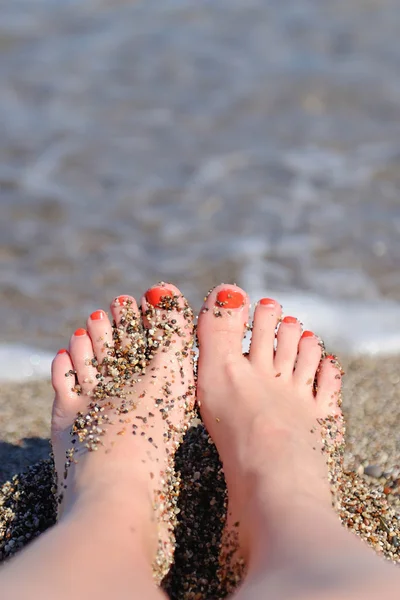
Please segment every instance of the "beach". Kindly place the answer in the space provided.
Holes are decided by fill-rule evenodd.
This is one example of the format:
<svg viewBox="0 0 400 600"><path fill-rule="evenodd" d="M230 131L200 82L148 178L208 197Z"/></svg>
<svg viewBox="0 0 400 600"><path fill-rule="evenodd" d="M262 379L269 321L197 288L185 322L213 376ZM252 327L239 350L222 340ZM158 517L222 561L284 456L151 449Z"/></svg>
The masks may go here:
<svg viewBox="0 0 400 600"><path fill-rule="evenodd" d="M348 358L342 362L346 372L343 400L343 409L347 424L344 470L339 497L338 513L344 525L365 540L376 553L395 563L400 562L400 432L400 373L398 356L386 357L370 357ZM0 555L3 559L13 554L55 521L55 510L51 491L53 485L51 463L34 461L48 457L48 441L52 390L48 381L17 385L13 383L3 385L0 398L1 456L2 480L8 479L0 490ZM215 447L209 440L201 424L190 430L177 455L176 466L181 473L182 483L179 520L176 533L177 545L174 563L163 585L172 598L189 600L194 599L223 597L226 590L220 588L217 578L218 548L224 517L225 488ZM24 474L12 479L12 475L23 470ZM196 526L192 520L196 514Z"/></svg>
<svg viewBox="0 0 400 600"><path fill-rule="evenodd" d="M140 295L158 281L173 281L198 313L207 290L222 282L236 283L247 291L253 303L266 294L282 303L286 315L293 314L325 340L328 349L344 356L346 374L343 409L348 424L343 474L337 508L338 518L382 556L396 563L400 561L400 175L400 106L398 25L400 8L398 1L307 0L285 3L278 0L124 0L115 3L108 0L15 0L4 5L0 25L1 64L0 109L4 123L0 151L0 485L0 561L12 555L56 521L49 439L52 391L48 376L52 357L94 310L106 309L118 294ZM227 496L216 450L201 424L189 432L175 459L182 481L175 562L164 585L172 599L197 600L223 597L228 590L217 583L217 554Z"/></svg>
<svg viewBox="0 0 400 600"><path fill-rule="evenodd" d="M399 214L400 94L398 82L398 3L388 0L378 2L301 0L290 6L276 0L212 0L123 1L93 0L62 2L55 0L17 1L5 5L0 30L2 53L0 107L6 124L0 150L1 221L1 263L0 318L2 343L24 343L54 352L94 309L105 308L116 294L131 293L136 297L159 279L173 281L197 311L207 290L221 282L236 282L252 296L253 289L291 293L309 292L332 300L379 303L383 298L400 301L400 280L398 269L400 218Z"/></svg>

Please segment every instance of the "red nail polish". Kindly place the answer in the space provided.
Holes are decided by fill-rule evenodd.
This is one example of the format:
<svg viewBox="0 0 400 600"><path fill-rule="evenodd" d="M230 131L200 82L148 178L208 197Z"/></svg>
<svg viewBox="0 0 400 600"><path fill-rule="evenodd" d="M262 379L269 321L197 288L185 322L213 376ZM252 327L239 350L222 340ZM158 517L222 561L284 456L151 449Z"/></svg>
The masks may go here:
<svg viewBox="0 0 400 600"><path fill-rule="evenodd" d="M336 360L336 356L331 354L332 355L327 355L326 358L332 360Z"/></svg>
<svg viewBox="0 0 400 600"><path fill-rule="evenodd" d="M315 337L315 334L311 331L307 330L303 332L302 336L303 338L308 337Z"/></svg>
<svg viewBox="0 0 400 600"><path fill-rule="evenodd" d="M78 337L86 335L86 330L82 328L78 328L73 335Z"/></svg>
<svg viewBox="0 0 400 600"><path fill-rule="evenodd" d="M57 353L57 355L67 353L67 350L65 349L60 349Z"/></svg>
<svg viewBox="0 0 400 600"><path fill-rule="evenodd" d="M284 323L293 324L297 323L298 322L297 318L290 316L286 316L283 320Z"/></svg>
<svg viewBox="0 0 400 600"><path fill-rule="evenodd" d="M106 315L104 311L102 310L97 310L90 315L90 319L93 320L100 320L104 319Z"/></svg>
<svg viewBox="0 0 400 600"><path fill-rule="evenodd" d="M125 295L122 295L115 298L115 303L120 306L123 306L125 303L133 301L132 300L129 296Z"/></svg>
<svg viewBox="0 0 400 600"><path fill-rule="evenodd" d="M167 297L173 297L173 292L167 288L161 287L156 287L150 289L146 292L145 297L148 303L154 307L159 306L162 298Z"/></svg>
<svg viewBox="0 0 400 600"><path fill-rule="evenodd" d="M218 292L216 300L216 305L223 308L228 309L233 309L242 307L245 303L245 298L241 292L235 290L229 289L225 289Z"/></svg>
<svg viewBox="0 0 400 600"><path fill-rule="evenodd" d="M262 298L259 302L259 304L266 306L275 307L276 305L276 301L272 299L268 298Z"/></svg>

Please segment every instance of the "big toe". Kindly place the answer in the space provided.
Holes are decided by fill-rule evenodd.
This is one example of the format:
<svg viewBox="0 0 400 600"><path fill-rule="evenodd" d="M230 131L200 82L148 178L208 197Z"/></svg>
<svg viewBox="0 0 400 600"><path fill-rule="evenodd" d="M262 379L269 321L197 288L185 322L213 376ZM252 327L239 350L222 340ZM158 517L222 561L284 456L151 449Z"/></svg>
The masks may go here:
<svg viewBox="0 0 400 600"><path fill-rule="evenodd" d="M180 401L184 397L186 409L192 409L194 402L194 381L193 360L194 326L193 313L188 303L178 288L170 284L161 283L147 290L141 301L143 320L147 335L147 350L149 362L149 368L153 378L163 383L162 388L165 397L164 407L172 408L177 396Z"/></svg>
<svg viewBox="0 0 400 600"><path fill-rule="evenodd" d="M249 312L249 299L246 293L240 288L234 285L228 285L222 284L214 289L207 297L199 315L197 332L200 352L199 361L199 384L203 381L216 380L220 375L224 376L227 366L234 364L243 359L242 344Z"/></svg>

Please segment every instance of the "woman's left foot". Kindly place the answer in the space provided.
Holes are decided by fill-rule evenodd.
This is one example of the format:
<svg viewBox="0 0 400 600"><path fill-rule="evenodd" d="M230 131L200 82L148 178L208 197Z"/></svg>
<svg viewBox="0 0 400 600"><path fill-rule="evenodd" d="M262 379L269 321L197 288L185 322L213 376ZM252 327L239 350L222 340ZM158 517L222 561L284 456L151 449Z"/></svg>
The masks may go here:
<svg viewBox="0 0 400 600"><path fill-rule="evenodd" d="M59 488L60 513L62 518L77 508L101 501L104 505L104 519L115 510L118 514L124 511L137 521L132 528L142 537L150 555L154 556L158 537L158 560L163 555L170 560L173 551L172 532L177 483L170 461L190 421L195 399L192 347L194 326L192 311L178 289L169 284L161 284L146 292L142 299L140 312L132 296L122 296L115 299L111 306L114 327L103 310L95 311L88 319L86 329L79 329L72 335L68 350L60 350L53 361L52 380L55 391L52 424L52 441ZM156 509L157 532L153 508Z"/></svg>

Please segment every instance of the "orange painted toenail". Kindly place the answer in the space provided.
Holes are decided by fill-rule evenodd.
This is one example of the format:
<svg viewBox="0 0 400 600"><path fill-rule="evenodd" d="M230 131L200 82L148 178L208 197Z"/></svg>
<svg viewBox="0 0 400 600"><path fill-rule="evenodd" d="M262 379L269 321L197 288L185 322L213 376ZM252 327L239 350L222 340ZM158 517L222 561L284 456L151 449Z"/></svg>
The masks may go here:
<svg viewBox="0 0 400 600"><path fill-rule="evenodd" d="M332 360L336 360L336 356L334 355L327 355L326 358Z"/></svg>
<svg viewBox="0 0 400 600"><path fill-rule="evenodd" d="M286 316L283 320L284 323L293 324L297 323L298 322L297 318L290 316Z"/></svg>
<svg viewBox="0 0 400 600"><path fill-rule="evenodd" d="M311 331L307 330L303 332L302 337L302 338L309 337L315 337L315 334Z"/></svg>
<svg viewBox="0 0 400 600"><path fill-rule="evenodd" d="M262 305L266 306L275 307L276 303L276 301L272 299L268 298L263 298L258 302Z"/></svg>
<svg viewBox="0 0 400 600"><path fill-rule="evenodd" d="M125 295L122 295L115 298L115 303L120 306L122 306L129 301L132 302L132 300L129 296Z"/></svg>
<svg viewBox="0 0 400 600"><path fill-rule="evenodd" d="M82 328L79 328L75 331L74 336L78 336L77 337L86 335L86 330Z"/></svg>
<svg viewBox="0 0 400 600"><path fill-rule="evenodd" d="M216 300L216 305L223 308L228 309L234 309L242 307L245 303L245 299L242 293L234 290L229 289L225 289L218 292Z"/></svg>
<svg viewBox="0 0 400 600"><path fill-rule="evenodd" d="M57 353L57 355L67 353L67 350L65 349L60 349Z"/></svg>
<svg viewBox="0 0 400 600"><path fill-rule="evenodd" d="M104 319L106 315L104 311L102 310L97 310L90 315L90 319L93 320L100 320Z"/></svg>
<svg viewBox="0 0 400 600"><path fill-rule="evenodd" d="M148 290L145 295L147 302L151 305L155 307L159 306L162 298L167 297L173 297L173 292L167 288L161 287L156 287Z"/></svg>

